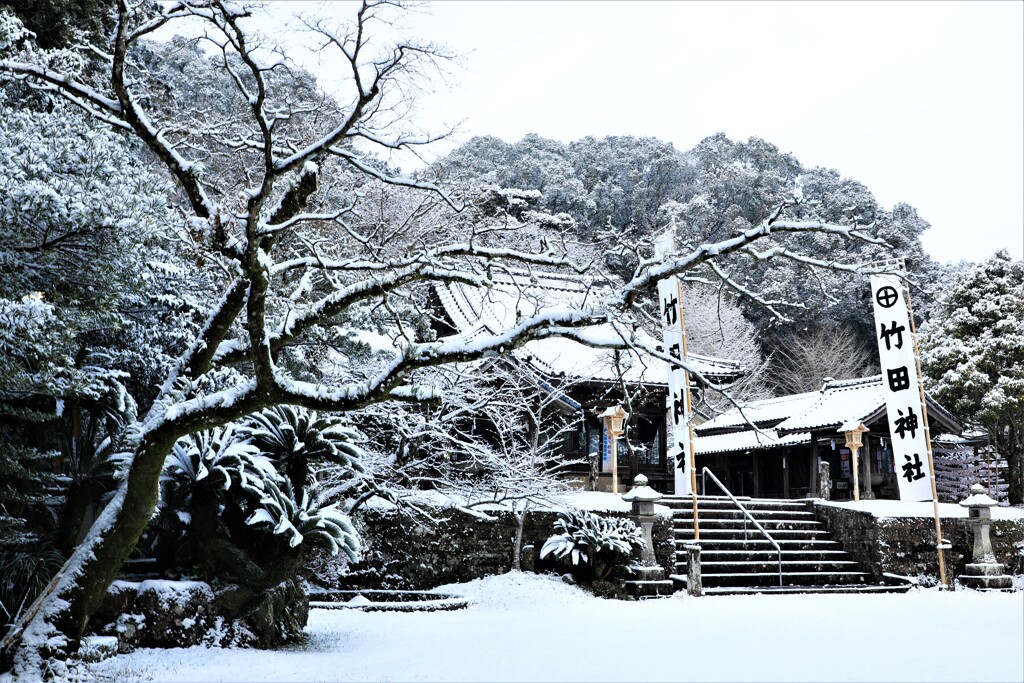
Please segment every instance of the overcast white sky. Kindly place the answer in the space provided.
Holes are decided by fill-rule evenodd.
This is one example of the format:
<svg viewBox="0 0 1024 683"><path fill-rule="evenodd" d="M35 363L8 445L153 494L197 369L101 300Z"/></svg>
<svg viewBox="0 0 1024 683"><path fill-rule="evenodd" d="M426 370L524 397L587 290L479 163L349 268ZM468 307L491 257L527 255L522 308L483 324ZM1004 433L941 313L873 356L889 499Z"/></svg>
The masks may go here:
<svg viewBox="0 0 1024 683"><path fill-rule="evenodd" d="M1005 247L1017 258L1024 258L1024 3L1020 2L752 2L514 2L445 0L402 19L409 34L443 44L467 57L445 86L420 100L419 123L427 129L462 120L460 141L486 133L513 143L529 132L568 142L588 135L654 136L685 150L719 130L735 140L756 135L795 155L803 164L829 166L865 184L887 208L900 201L914 205L933 228L923 235L926 249L939 260L982 259ZM326 10L339 16L351 15L350 2L327 3ZM308 9L309 3L277 3L275 11ZM328 75L329 64L315 70Z"/></svg>

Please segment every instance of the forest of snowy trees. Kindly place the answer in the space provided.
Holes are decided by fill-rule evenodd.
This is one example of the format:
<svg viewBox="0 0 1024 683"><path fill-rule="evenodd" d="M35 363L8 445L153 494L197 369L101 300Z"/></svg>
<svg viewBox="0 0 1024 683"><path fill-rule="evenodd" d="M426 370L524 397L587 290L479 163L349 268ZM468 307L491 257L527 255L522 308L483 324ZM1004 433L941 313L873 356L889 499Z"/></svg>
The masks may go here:
<svg viewBox="0 0 1024 683"><path fill-rule="evenodd" d="M297 577L311 557L357 555L359 542L348 515L374 495L399 501L403 490L436 487L480 500L518 500L560 486L547 454L560 426L539 416L546 408L535 384L511 372L482 379L471 365L540 338L560 336L601 347L638 350L672 361L635 334L653 328L652 287L662 277L680 273L686 284L693 351L740 360L752 373L736 395L758 397L817 388L824 377L854 377L872 373L874 339L864 274L883 258L904 257L923 334L925 371L950 408L996 435L1020 480L1024 279L1021 266L1003 253L982 265L935 263L919 241L929 223L907 204L883 208L865 186L833 169L809 168L767 141L712 135L687 151L651 138L589 137L566 143L530 135L515 143L479 136L414 174L382 162L387 150L428 144L432 138L408 132L414 97L448 56L429 42L374 43L375 25L391 23L400 7L367 0L347 22L307 21L310 35L335 53L337 82L327 87L260 42L247 28L247 11L224 2L154 3L92 1L73 3L16 3L0 8L0 571L3 665L58 676L118 571L129 557L155 558L174 575L233 581L239 615ZM494 273L512 270L566 272L611 283L608 297L579 310L549 311L487 336L438 335L431 286L451 281L487 288ZM185 19L202 24L206 39L148 40L153 32ZM677 253L655 259L652 239L667 228L676 231ZM483 419L489 424L487 439L464 427ZM615 334L593 335L594 323L605 323ZM980 282L994 291L977 303Z"/></svg>

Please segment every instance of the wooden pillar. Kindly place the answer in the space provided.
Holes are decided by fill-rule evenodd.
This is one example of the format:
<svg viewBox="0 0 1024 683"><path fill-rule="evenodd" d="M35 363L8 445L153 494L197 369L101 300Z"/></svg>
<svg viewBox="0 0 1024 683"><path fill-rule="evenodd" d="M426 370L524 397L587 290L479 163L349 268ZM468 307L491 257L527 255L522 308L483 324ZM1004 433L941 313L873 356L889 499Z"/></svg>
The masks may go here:
<svg viewBox="0 0 1024 683"><path fill-rule="evenodd" d="M819 476L818 469L819 451L817 439L812 432L811 439L810 461L809 494L812 497L817 497L819 490Z"/></svg>
<svg viewBox="0 0 1024 683"><path fill-rule="evenodd" d="M761 497L761 484L760 459L756 451L751 453L752 463L753 497Z"/></svg>
<svg viewBox="0 0 1024 683"><path fill-rule="evenodd" d="M789 499L791 494L790 493L789 455L789 449L787 448L782 449L781 461L783 469L783 497Z"/></svg>
<svg viewBox="0 0 1024 683"><path fill-rule="evenodd" d="M863 462L862 473L862 487L861 498L870 500L875 498L872 487L871 476L871 460L873 456L870 444L870 438L864 438L864 444L861 457Z"/></svg>

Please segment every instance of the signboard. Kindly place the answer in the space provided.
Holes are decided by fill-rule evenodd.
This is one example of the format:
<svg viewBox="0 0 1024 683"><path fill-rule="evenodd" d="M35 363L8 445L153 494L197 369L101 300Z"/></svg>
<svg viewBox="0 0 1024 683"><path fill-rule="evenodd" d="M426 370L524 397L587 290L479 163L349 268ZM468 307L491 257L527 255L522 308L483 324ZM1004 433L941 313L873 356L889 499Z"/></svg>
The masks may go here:
<svg viewBox="0 0 1024 683"><path fill-rule="evenodd" d="M928 443L922 417L921 393L908 310L901 279L895 275L873 275L871 279L871 291L874 310L875 326L895 467L901 500L912 501L932 500L931 472Z"/></svg>
<svg viewBox="0 0 1024 683"><path fill-rule="evenodd" d="M610 472L612 469L612 464L611 441L602 419L601 424L602 446L601 455L602 453L602 459L601 472Z"/></svg>
<svg viewBox="0 0 1024 683"><path fill-rule="evenodd" d="M688 495L692 493L691 484L689 441L689 420L691 413L689 383L686 371L680 366L666 363L668 379L668 429L667 433L668 453L675 463L675 495ZM663 340L665 353L681 361L684 357L683 316L678 279L675 275L658 281L659 309L663 330ZM673 250L671 233L667 233L655 245L660 256L669 253Z"/></svg>

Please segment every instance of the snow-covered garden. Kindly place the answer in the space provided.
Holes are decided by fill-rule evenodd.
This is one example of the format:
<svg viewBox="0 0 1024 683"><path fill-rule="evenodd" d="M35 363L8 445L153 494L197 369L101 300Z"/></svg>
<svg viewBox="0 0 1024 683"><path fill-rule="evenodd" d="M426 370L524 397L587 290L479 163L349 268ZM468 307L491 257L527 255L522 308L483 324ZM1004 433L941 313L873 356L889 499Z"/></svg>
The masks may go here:
<svg viewBox="0 0 1024 683"><path fill-rule="evenodd" d="M635 602L599 599L553 576L511 573L436 589L472 598L469 608L452 612L394 613L313 609L303 641L277 651L205 648L140 650L90 667L102 681L134 681L834 681L1020 681L1024 676L1024 594L918 589L902 595L762 595L703 598L682 597Z"/></svg>
<svg viewBox="0 0 1024 683"><path fill-rule="evenodd" d="M1001 245L984 263L939 263L923 247L929 223L909 204L883 205L863 184L754 137L738 141L709 129L689 148L627 133L563 142L529 134L516 143L480 135L433 159L419 153L450 133L423 130L416 106L442 83L460 55L406 28L410 7L387 0L335 3L271 29L281 7L213 0L17 1L0 5L0 678L125 680L1020 680L1024 530L1024 264ZM786 568L827 588L892 589L891 555L912 575L934 573L927 504L870 499L895 496L900 469L926 489L922 444L913 464L895 468L885 439L928 434L926 391L957 412L941 417L959 451L946 463L958 492L985 478L994 522L995 547L974 553L980 577L1016 583L1016 592L990 594L919 587L905 594L670 596L682 586L700 592L696 498L690 513L660 494L693 492L698 463L732 500L713 468L744 498L771 507L763 519L784 542L813 553ZM761 401L786 404L848 382L883 386L883 372L916 388L897 429L883 423L878 403L782 434L781 413L754 428L755 443L698 461L692 425ZM310 594L349 590L430 589L469 600L464 609L417 614L310 608ZM873 275L915 299L914 317L881 325L886 344L917 353L919 317L921 353L895 369L878 364L868 278ZM760 550L728 535L739 511L709 522L704 541L736 542L740 578L764 576ZM818 499L859 497L857 454L843 459L837 428L852 424L863 445L865 502L841 510ZM951 566L968 562L968 513L947 492ZM830 534L855 514L859 538L832 540ZM783 548L756 523L777 551L777 586L783 586ZM862 550L872 542L889 550L882 560ZM632 481L637 499L619 497Z"/></svg>

